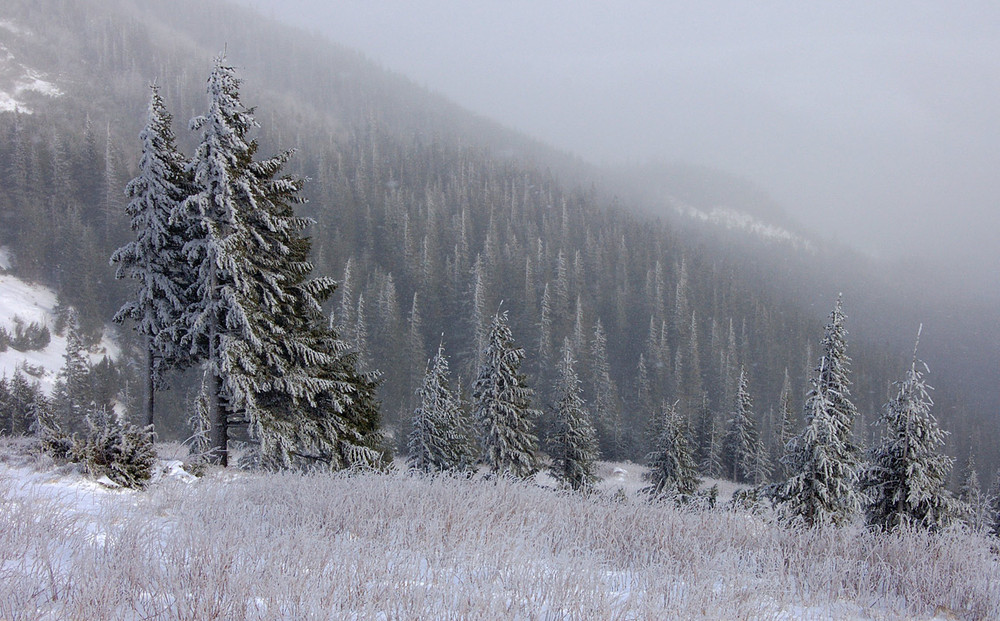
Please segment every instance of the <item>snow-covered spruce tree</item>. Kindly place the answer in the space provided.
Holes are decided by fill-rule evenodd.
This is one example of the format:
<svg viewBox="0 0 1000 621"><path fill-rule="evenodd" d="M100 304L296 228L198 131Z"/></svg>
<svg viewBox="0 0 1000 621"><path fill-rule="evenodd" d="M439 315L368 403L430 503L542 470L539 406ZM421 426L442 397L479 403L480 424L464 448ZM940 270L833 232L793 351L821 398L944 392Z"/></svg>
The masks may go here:
<svg viewBox="0 0 1000 621"><path fill-rule="evenodd" d="M277 176L291 154L285 153L270 159L253 163L250 171L259 184L260 193L251 198L259 209L248 213L258 250L250 259L251 274L256 278L251 287L236 289L237 309L253 311L243 332L231 340L226 359L228 392L237 411L245 417L250 437L258 442L263 466L336 469L379 466L386 457L381 435L379 406L375 395L380 373L359 371L358 356L330 325L321 306L334 292L337 284L330 278L308 278L314 266L307 259L312 244L300 232L313 221L295 216L292 205L304 202L298 197L301 181Z"/></svg>
<svg viewBox="0 0 1000 621"><path fill-rule="evenodd" d="M193 357L204 362L209 378L210 442L215 461L226 466L229 418L246 424L250 437L258 442L261 464L270 467L344 467L374 465L381 459L377 400L373 397L378 374L360 374L356 368L356 355L330 326L320 306L333 292L337 284L330 278L308 279L312 266L307 259L311 242L300 233L312 220L295 216L292 205L300 203L300 180L279 176L291 152L256 161L257 144L248 134L257 124L239 99L239 83L233 68L220 56L208 81L209 113L192 121L192 128L202 130L202 138L189 167L195 192L182 203L175 219L185 224L184 256L194 270L195 300L186 308L184 343Z"/></svg>
<svg viewBox="0 0 1000 621"><path fill-rule="evenodd" d="M957 505L945 486L953 460L941 452L947 433L941 429L931 411L933 403L923 376L927 367L917 359L915 350L914 357L896 396L885 407L879 422L886 427L881 441L869 451L869 462L861 475L860 486L867 499L867 523L873 527L889 530L905 525L936 529L946 526L955 516Z"/></svg>
<svg viewBox="0 0 1000 621"><path fill-rule="evenodd" d="M700 482L694 461L691 447L686 436L684 422L676 407L676 403L669 406L665 402L659 415L660 421L655 425L659 430L653 449L646 457L648 465L647 477L650 483L644 490L653 498L668 496L689 497L695 493Z"/></svg>
<svg viewBox="0 0 1000 621"><path fill-rule="evenodd" d="M495 315L492 320L478 375L473 388L474 412L480 434L482 451L480 459L489 469L492 474L527 478L537 470L537 439L532 430L535 413L530 407L532 392L525 382L525 376L519 370L524 357L524 350L515 346L508 322L507 311Z"/></svg>
<svg viewBox="0 0 1000 621"><path fill-rule="evenodd" d="M136 238L113 253L110 260L117 265L116 279L132 278L136 282L133 295L113 317L118 324L131 319L137 332L146 337L147 373L145 424L152 425L154 421L154 396L157 389L162 387L165 369L183 365L184 351L178 346L181 328L179 317L187 303L186 294L191 283L190 272L181 254L184 242L182 225L170 219L190 191L191 185L183 156L177 150L171 126L172 119L164 104L156 85L152 86L146 126L139 135L142 146L138 175L125 186L130 201L126 208Z"/></svg>
<svg viewBox="0 0 1000 621"><path fill-rule="evenodd" d="M850 399L849 359L846 353L846 334L841 300L839 296L821 342L823 351L804 409L805 429L787 445L782 461L789 477L772 488L772 494L787 519L801 519L809 526L825 524L845 524L861 509L861 499L857 487L859 452L852 439L852 428L858 412Z"/></svg>
<svg viewBox="0 0 1000 621"><path fill-rule="evenodd" d="M607 350L607 338L600 317L595 322L590 352L591 356L591 371L590 376L593 399L592 405L595 425L598 429L598 436L603 454L610 458L622 458L622 448L621 409L618 399L618 390L611 376L611 370Z"/></svg>
<svg viewBox="0 0 1000 621"><path fill-rule="evenodd" d="M458 398L449 388L449 365L441 342L426 371L421 385L417 391L418 405L414 412L411 432L408 438L408 462L411 468L425 473L458 472L468 469L473 465L472 435Z"/></svg>
<svg viewBox="0 0 1000 621"><path fill-rule="evenodd" d="M2 413L0 417L0 433L7 433L12 435L25 434L37 426L39 412L49 412L50 405L37 380L30 382L19 367L9 380L4 376L0 381L2 398L0 398Z"/></svg>
<svg viewBox="0 0 1000 621"><path fill-rule="evenodd" d="M553 429L548 439L549 454L552 460L550 471L552 475L561 485L576 491L585 491L591 488L596 479L594 471L598 455L597 438L583 399L581 383L574 368L573 345L568 337L564 341L557 370L558 374L555 391L558 400L555 407L555 419Z"/></svg>
<svg viewBox="0 0 1000 621"><path fill-rule="evenodd" d="M741 367L733 411L728 423L722 447L722 457L725 475L734 481L742 483L758 483L757 476L760 465L759 436L753 418L752 403L748 390L748 382L745 369Z"/></svg>
<svg viewBox="0 0 1000 621"><path fill-rule="evenodd" d="M59 372L53 394L53 411L54 417L49 420L50 431L60 431L66 433L81 432L87 430L86 419L93 403L90 381L90 365L79 331L76 310L70 307L67 313L66 338L66 349L63 357L64 363Z"/></svg>
<svg viewBox="0 0 1000 621"><path fill-rule="evenodd" d="M962 471L960 488L958 497L960 508L963 512L965 521L974 531L986 531L989 527L989 501L988 494L983 491L979 481L974 454L970 451L966 463Z"/></svg>

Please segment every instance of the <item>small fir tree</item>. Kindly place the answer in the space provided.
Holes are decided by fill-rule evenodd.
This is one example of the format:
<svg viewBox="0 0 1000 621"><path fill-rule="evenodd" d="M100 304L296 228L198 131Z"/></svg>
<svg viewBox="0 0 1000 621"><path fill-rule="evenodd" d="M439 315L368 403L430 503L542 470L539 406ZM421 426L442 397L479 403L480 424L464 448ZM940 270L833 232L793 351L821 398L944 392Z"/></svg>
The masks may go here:
<svg viewBox="0 0 1000 621"><path fill-rule="evenodd" d="M651 497L678 496L682 498L692 496L701 482L698 476L691 448L686 435L684 422L675 405L664 404L659 416L660 422L654 426L659 427L659 433L655 441L653 450L646 457L648 464L648 471L646 476L651 484L644 489Z"/></svg>
<svg viewBox="0 0 1000 621"><path fill-rule="evenodd" d="M594 472L598 453L596 434L581 396L581 383L574 368L573 345L568 337L564 342L558 370L558 379L555 389L558 400L555 411L555 424L548 443L552 461L550 472L560 484L576 491L587 491L597 479Z"/></svg>
<svg viewBox="0 0 1000 621"><path fill-rule="evenodd" d="M417 391L418 405L414 412L411 432L408 439L408 462L411 468L426 473L453 472L462 471L471 467L473 461L472 448L470 441L471 434L458 398L449 388L449 366L441 343L427 369L420 387Z"/></svg>
<svg viewBox="0 0 1000 621"><path fill-rule="evenodd" d="M723 445L723 463L726 475L734 481L743 483L756 481L761 462L758 433L753 420L752 403L748 390L748 382L745 369L741 368L738 383L733 413L729 421Z"/></svg>
<svg viewBox="0 0 1000 621"><path fill-rule="evenodd" d="M789 474L786 480L772 488L773 499L780 505L786 519L800 519L809 526L847 523L861 508L861 498L857 490L859 461L858 450L852 439L852 428L858 412L850 399L850 382L848 378L850 359L846 353L846 334L841 300L838 296L822 341L823 354L814 376L804 409L805 428L787 447L782 462Z"/></svg>
<svg viewBox="0 0 1000 621"><path fill-rule="evenodd" d="M591 347L591 355L590 380L593 397L592 405L595 425L598 430L598 437L603 454L616 458L621 458L622 448L621 410L617 397L618 391L611 376L607 347L607 338L600 317L595 322Z"/></svg>
<svg viewBox="0 0 1000 621"><path fill-rule="evenodd" d="M529 406L532 393L519 369L524 357L523 349L516 347L508 324L507 311L493 317L479 371L473 390L475 416L480 432L482 452L480 459L494 475L507 475L525 478L536 472L537 437L532 432L534 412Z"/></svg>
<svg viewBox="0 0 1000 621"><path fill-rule="evenodd" d="M990 526L988 518L989 512L989 497L981 488L976 467L974 454L970 451L966 463L963 469L961 479L962 483L960 489L958 499L966 522L973 530L984 531Z"/></svg>
<svg viewBox="0 0 1000 621"><path fill-rule="evenodd" d="M145 487L152 476L157 457L154 449L152 431L150 427L141 428L122 419L113 412L102 407L88 413L87 420L88 429L86 440L75 448L76 458L84 464L93 476L106 476L115 483L124 487L141 489Z"/></svg>
<svg viewBox="0 0 1000 621"><path fill-rule="evenodd" d="M867 521L870 526L889 530L908 524L935 530L945 526L952 520L956 508L954 500L946 489L946 482L953 460L941 452L947 433L941 429L931 411L933 403L923 376L928 367L916 359L916 349L912 362L895 398L886 404L880 423L886 427L881 442L870 450L869 462L861 478L861 488L868 500Z"/></svg>
<svg viewBox="0 0 1000 621"><path fill-rule="evenodd" d="M90 364L79 331L76 310L70 307L67 317L66 338L66 347L63 366L59 372L54 390L54 423L57 428L69 433L87 430L86 418L92 407L93 402L90 381Z"/></svg>

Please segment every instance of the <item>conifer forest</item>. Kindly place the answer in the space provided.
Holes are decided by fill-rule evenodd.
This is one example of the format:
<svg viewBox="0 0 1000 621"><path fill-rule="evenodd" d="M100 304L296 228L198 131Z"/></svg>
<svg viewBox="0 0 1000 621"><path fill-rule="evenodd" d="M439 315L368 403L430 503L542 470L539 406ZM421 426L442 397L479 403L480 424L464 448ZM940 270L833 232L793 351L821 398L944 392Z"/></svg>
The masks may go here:
<svg viewBox="0 0 1000 621"><path fill-rule="evenodd" d="M846 243L806 234L761 193L721 171L674 165L598 166L470 111L336 43L224 0L9 0L0 10L0 199L0 290L3 300L0 356L9 355L0 388L0 618L774 618L989 618L1000 613L1000 522L999 323L987 297L921 298L920 274L900 274ZM38 491L44 469L106 486L86 506ZM753 228L695 216L722 201L763 225ZM52 294L50 310L16 306L15 289ZM216 576L234 566L230 583L194 577L192 562ZM84 537L95 528L102 533L103 552ZM104 527L98 504L121 518Z"/></svg>

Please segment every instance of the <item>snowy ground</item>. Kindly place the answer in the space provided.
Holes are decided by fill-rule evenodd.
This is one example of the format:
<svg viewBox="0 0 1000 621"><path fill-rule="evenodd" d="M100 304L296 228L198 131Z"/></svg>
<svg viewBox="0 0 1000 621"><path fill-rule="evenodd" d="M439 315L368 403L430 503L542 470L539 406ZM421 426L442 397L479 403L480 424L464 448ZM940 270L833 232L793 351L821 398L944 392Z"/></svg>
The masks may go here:
<svg viewBox="0 0 1000 621"><path fill-rule="evenodd" d="M265 475L216 470L194 481L174 462L146 492L109 489L68 468L57 468L46 458L27 454L24 444L0 439L0 618L245 619L303 618L420 619L905 619L1000 618L1000 567L984 541L968 534L875 536L860 529L797 531L776 527L767 518L730 511L691 511L629 499L622 504L602 495L585 498L532 485L453 479L428 480L403 474L340 476ZM637 468L624 475L625 482L639 482ZM181 457L176 447L166 447L171 457Z"/></svg>
<svg viewBox="0 0 1000 621"><path fill-rule="evenodd" d="M66 337L57 335L52 328L55 323L54 311L57 300L55 293L48 288L26 282L2 271L9 268L10 259L5 248L0 248L0 325L13 335L16 317L26 324L35 323L49 327L52 339L44 350L20 352L10 347L0 353L0 376L11 377L19 367L32 380L37 380L45 392L50 393L59 370L63 365L63 357L66 347ZM88 353L94 363L98 362L105 354L115 359L118 355L117 349L110 339L106 338Z"/></svg>
<svg viewBox="0 0 1000 621"><path fill-rule="evenodd" d="M25 94L34 93L50 97L57 97L62 95L62 91L42 73L18 62L3 43L4 37L17 36L30 36L30 33L9 20L0 20L0 112L9 111L17 111L24 113L31 114L31 109L25 104Z"/></svg>

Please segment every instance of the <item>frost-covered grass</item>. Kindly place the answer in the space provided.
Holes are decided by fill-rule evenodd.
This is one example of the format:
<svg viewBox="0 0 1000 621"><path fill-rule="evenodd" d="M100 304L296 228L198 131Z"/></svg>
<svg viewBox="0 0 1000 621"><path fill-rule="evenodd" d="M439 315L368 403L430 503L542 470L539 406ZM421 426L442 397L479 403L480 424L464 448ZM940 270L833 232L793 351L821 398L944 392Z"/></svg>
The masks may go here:
<svg viewBox="0 0 1000 621"><path fill-rule="evenodd" d="M915 532L878 536L862 529L790 530L772 524L768 518L735 512L687 510L630 499L620 504L601 494L587 498L514 482L415 478L403 474L339 476L260 475L218 470L191 484L167 477L143 493L104 490L79 477L47 471L45 462L0 462L0 618L7 619L276 619L417 619L656 619L931 618L949 612L961 618L1000 618L1000 565L985 539L959 531L936 536Z"/></svg>

